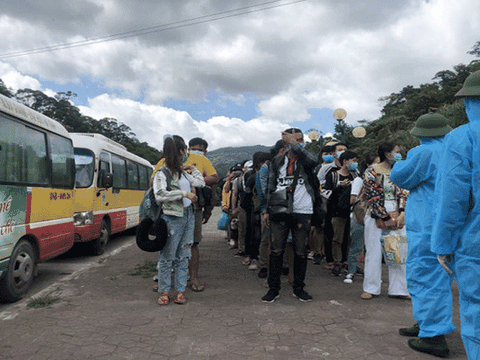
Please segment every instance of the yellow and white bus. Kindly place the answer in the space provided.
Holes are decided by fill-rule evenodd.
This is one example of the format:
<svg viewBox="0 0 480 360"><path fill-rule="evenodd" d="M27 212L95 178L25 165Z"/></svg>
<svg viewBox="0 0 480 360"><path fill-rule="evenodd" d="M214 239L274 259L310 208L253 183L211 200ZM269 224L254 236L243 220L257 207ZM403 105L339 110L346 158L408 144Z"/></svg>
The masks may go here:
<svg viewBox="0 0 480 360"><path fill-rule="evenodd" d="M67 130L59 123L0 94L0 300L10 302L17 301L23 296L32 283L37 263L54 257L67 251L72 247L74 238L73 211L75 170L73 144Z"/></svg>
<svg viewBox="0 0 480 360"><path fill-rule="evenodd" d="M75 200L74 220L75 230L75 242L91 242L93 253L97 255L102 254L110 235L139 225L139 206L148 187L149 179L154 167L146 160L127 151L124 146L100 134L82 133L70 133L74 146L76 173L75 181L76 187L74 196Z"/></svg>

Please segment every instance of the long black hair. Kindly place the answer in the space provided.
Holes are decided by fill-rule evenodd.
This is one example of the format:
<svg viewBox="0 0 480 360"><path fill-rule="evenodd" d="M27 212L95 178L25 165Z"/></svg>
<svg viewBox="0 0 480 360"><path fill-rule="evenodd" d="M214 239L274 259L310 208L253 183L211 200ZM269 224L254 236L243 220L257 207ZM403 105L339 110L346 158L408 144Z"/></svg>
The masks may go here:
<svg viewBox="0 0 480 360"><path fill-rule="evenodd" d="M172 175L176 173L180 176L182 169L182 158L183 154L181 152L183 149L186 153L186 145L182 137L177 135L173 135L166 138L164 142L163 151L165 158L165 163L167 167L172 173Z"/></svg>
<svg viewBox="0 0 480 360"><path fill-rule="evenodd" d="M380 162L384 162L386 159L386 154L392 152L397 145L393 143L384 143L380 145L378 149L378 155L380 159Z"/></svg>

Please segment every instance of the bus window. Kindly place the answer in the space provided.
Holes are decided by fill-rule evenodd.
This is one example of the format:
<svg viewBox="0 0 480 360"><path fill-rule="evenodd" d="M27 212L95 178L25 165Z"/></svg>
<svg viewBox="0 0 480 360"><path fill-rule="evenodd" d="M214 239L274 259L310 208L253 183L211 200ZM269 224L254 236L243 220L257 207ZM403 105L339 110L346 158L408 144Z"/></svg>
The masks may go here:
<svg viewBox="0 0 480 360"><path fill-rule="evenodd" d="M45 185L48 183L47 168L47 158L45 134L41 132L2 117L0 123L0 181L10 183L37 184Z"/></svg>
<svg viewBox="0 0 480 360"><path fill-rule="evenodd" d="M127 184L126 173L127 175L125 160L117 156L112 154L113 177L113 188L118 189L123 189L127 188Z"/></svg>
<svg viewBox="0 0 480 360"><path fill-rule="evenodd" d="M138 165L129 160L127 160L127 172L128 188L131 189L139 189L139 180L138 169Z"/></svg>
<svg viewBox="0 0 480 360"><path fill-rule="evenodd" d="M140 184L139 188L142 190L144 190L148 189L149 178L148 173L148 168L144 166L140 165L139 168L139 180Z"/></svg>
<svg viewBox="0 0 480 360"><path fill-rule="evenodd" d="M94 173L95 162L94 161L94 155L91 150L79 148L74 148L75 156L75 165L76 169L75 182L77 188L83 188L88 187L92 184Z"/></svg>
<svg viewBox="0 0 480 360"><path fill-rule="evenodd" d="M100 189L102 187L102 183L103 175L107 173L111 173L110 164L110 156L109 154L105 152L101 152L99 156L99 173L98 178L97 185Z"/></svg>
<svg viewBox="0 0 480 360"><path fill-rule="evenodd" d="M62 137L54 134L49 134L50 153L51 157L52 181L52 186L62 188L74 188L74 154L72 150L72 144L71 140Z"/></svg>

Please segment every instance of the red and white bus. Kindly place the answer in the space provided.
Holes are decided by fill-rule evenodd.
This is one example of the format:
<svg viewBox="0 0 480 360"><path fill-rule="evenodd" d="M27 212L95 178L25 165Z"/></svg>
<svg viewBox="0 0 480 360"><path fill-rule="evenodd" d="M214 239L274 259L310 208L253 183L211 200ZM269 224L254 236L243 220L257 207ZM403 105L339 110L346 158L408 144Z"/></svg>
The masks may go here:
<svg viewBox="0 0 480 360"><path fill-rule="evenodd" d="M61 124L0 94L0 300L10 302L17 301L26 293L33 280L36 264L62 254L72 247L74 239L73 211L75 170L73 145L69 133Z"/></svg>

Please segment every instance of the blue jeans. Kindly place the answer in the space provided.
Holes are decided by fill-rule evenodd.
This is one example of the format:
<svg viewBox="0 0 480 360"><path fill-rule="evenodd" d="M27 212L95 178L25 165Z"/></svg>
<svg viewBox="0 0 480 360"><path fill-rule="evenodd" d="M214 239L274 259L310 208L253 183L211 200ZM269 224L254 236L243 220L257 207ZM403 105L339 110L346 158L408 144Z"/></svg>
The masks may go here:
<svg viewBox="0 0 480 360"><path fill-rule="evenodd" d="M364 247L364 242L365 232L364 225L359 225L356 221L352 220L350 229L351 241L348 254L348 273L356 274L358 263L359 263L360 255Z"/></svg>
<svg viewBox="0 0 480 360"><path fill-rule="evenodd" d="M158 271L158 277L159 293L168 293L171 287L172 265L172 261L175 272L175 291L182 292L186 290L188 275L188 267L191 256L191 246L194 241L194 233L195 219L193 207L189 206L184 208L184 217L179 217L162 214L162 217L167 224L168 232L168 240L163 250L159 252Z"/></svg>

